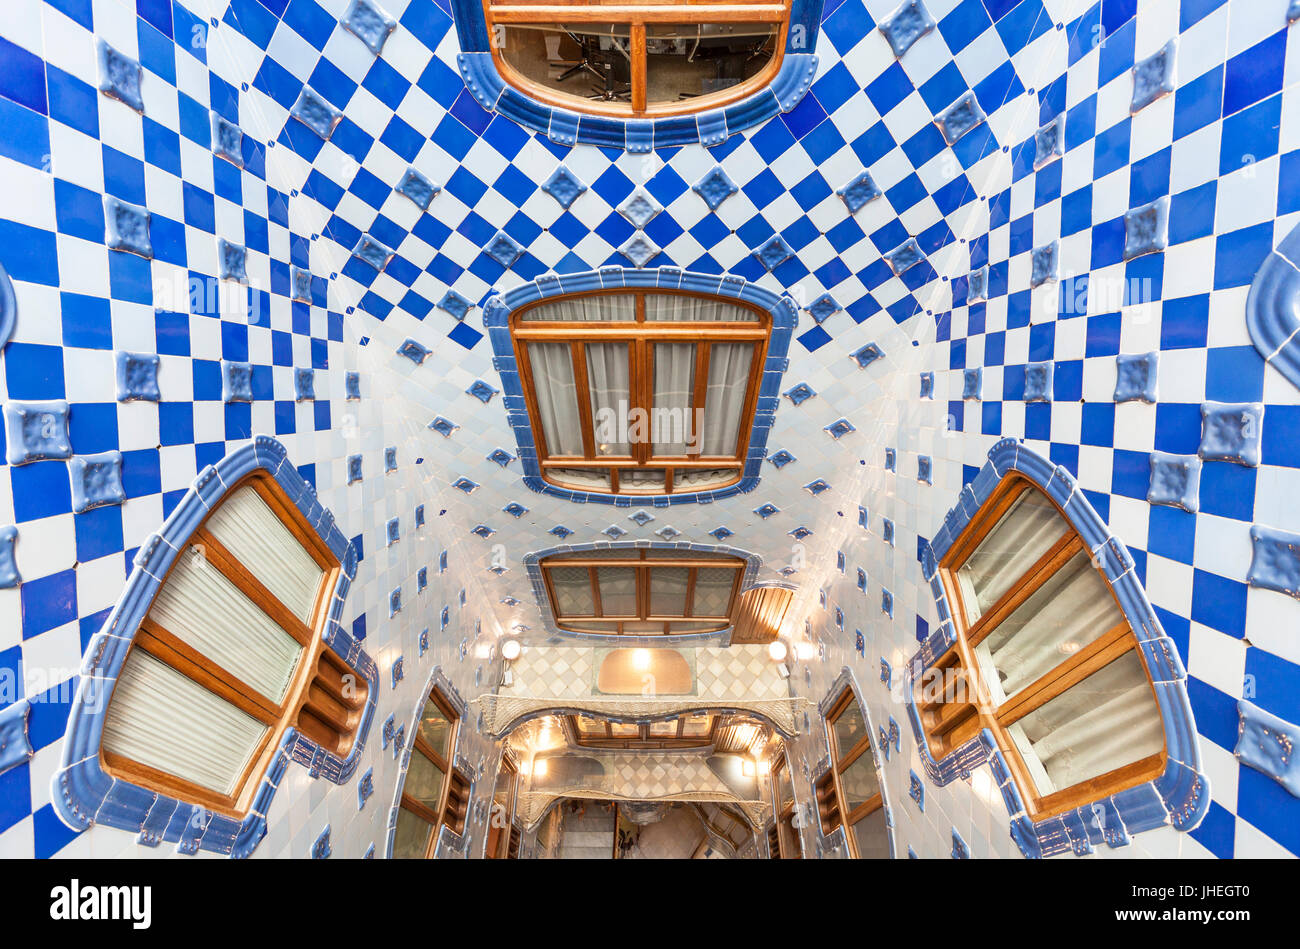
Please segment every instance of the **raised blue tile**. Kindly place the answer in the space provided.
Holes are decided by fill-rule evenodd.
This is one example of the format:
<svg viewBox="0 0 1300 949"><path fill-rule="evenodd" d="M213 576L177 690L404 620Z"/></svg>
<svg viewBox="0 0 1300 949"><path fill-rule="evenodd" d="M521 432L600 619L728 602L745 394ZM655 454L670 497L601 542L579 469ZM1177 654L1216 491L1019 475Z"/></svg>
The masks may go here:
<svg viewBox="0 0 1300 949"><path fill-rule="evenodd" d="M838 440L844 436L857 430L846 418L840 418L829 425L825 426L823 430L830 434L833 439Z"/></svg>
<svg viewBox="0 0 1300 949"><path fill-rule="evenodd" d="M963 370L963 381L962 400L980 400L982 396L982 368L975 367Z"/></svg>
<svg viewBox="0 0 1300 949"><path fill-rule="evenodd" d="M987 299L989 269L987 265L970 272L968 279L968 303L980 302Z"/></svg>
<svg viewBox="0 0 1300 949"><path fill-rule="evenodd" d="M222 238L218 238L218 255L219 277L223 279L228 279L243 283L247 282L246 262L247 254L246 248Z"/></svg>
<svg viewBox="0 0 1300 949"><path fill-rule="evenodd" d="M784 397L790 400L793 405L798 406L804 402L816 396L816 392L806 383L800 382L783 393Z"/></svg>
<svg viewBox="0 0 1300 949"><path fill-rule="evenodd" d="M236 402L252 402L254 398L252 387L252 380L253 374L251 364L247 362L243 362L223 360L221 363L223 388L223 401L227 403Z"/></svg>
<svg viewBox="0 0 1300 949"><path fill-rule="evenodd" d="M53 459L67 459L72 455L68 426L69 404L61 400L39 402L7 402L3 407L6 435L6 454L9 465L20 465L35 461Z"/></svg>
<svg viewBox="0 0 1300 949"><path fill-rule="evenodd" d="M1150 479L1147 499L1149 503L1179 507L1194 514L1199 508L1199 486L1202 464L1200 457L1175 455L1154 451L1149 457Z"/></svg>
<svg viewBox="0 0 1300 949"><path fill-rule="evenodd" d="M619 253L623 254L637 269L643 268L661 253L661 249L643 233L638 232L619 248Z"/></svg>
<svg viewBox="0 0 1300 949"><path fill-rule="evenodd" d="M448 438L460 427L442 416L437 416L427 427Z"/></svg>
<svg viewBox="0 0 1300 949"><path fill-rule="evenodd" d="M560 165L556 169L541 187L541 190L549 194L565 209L569 209L579 196L588 190L587 185L564 165Z"/></svg>
<svg viewBox="0 0 1300 949"><path fill-rule="evenodd" d="M503 267L509 269L519 258L524 252L523 248L512 238L503 231L498 231L484 249L487 254L499 263Z"/></svg>
<svg viewBox="0 0 1300 949"><path fill-rule="evenodd" d="M716 165L693 185L693 189L705 202L711 211L716 211L724 201L739 190L721 165Z"/></svg>
<svg viewBox="0 0 1300 949"><path fill-rule="evenodd" d="M2 351L12 335L17 316L17 299L12 282L2 263L0 263L0 351Z"/></svg>
<svg viewBox="0 0 1300 949"><path fill-rule="evenodd" d="M1135 114L1150 103L1174 91L1177 39L1171 39L1161 49L1151 56L1135 64L1132 69L1133 89L1130 112Z"/></svg>
<svg viewBox="0 0 1300 949"><path fill-rule="evenodd" d="M858 364L859 368L866 368L878 360L884 357L883 351L878 344L873 342L867 344L850 354L851 358Z"/></svg>
<svg viewBox="0 0 1300 949"><path fill-rule="evenodd" d="M116 390L116 399L121 402L136 401L160 401L160 392L158 382L160 359L158 355L120 351L115 354Z"/></svg>
<svg viewBox="0 0 1300 949"><path fill-rule="evenodd" d="M295 402L315 401L314 382L314 374L315 370L309 367L295 367L294 375Z"/></svg>
<svg viewBox="0 0 1300 949"><path fill-rule="evenodd" d="M126 498L121 476L122 456L120 452L113 450L89 455L75 455L67 462L71 482L73 511L78 514L97 507L123 504Z"/></svg>
<svg viewBox="0 0 1300 949"><path fill-rule="evenodd" d="M239 126L229 121L214 111L211 116L212 149L215 154L241 168L245 166L242 151L243 131Z"/></svg>
<svg viewBox="0 0 1300 949"><path fill-rule="evenodd" d="M1242 763L1274 779L1293 796L1300 797L1300 757L1295 752L1300 740L1300 726L1286 721L1241 698L1238 702L1239 723L1238 740L1234 753Z"/></svg>
<svg viewBox="0 0 1300 949"><path fill-rule="evenodd" d="M423 210L427 210L436 194L441 190L439 186L413 167L408 167L397 187L398 192L406 197Z"/></svg>
<svg viewBox="0 0 1300 949"><path fill-rule="evenodd" d="M290 113L292 117L300 122L323 140L329 140L342 118L342 114L308 86L304 86Z"/></svg>
<svg viewBox="0 0 1300 949"><path fill-rule="evenodd" d="M381 54L387 39L396 26L396 22L385 10L372 0L353 0L341 21L343 26L357 37L377 56Z"/></svg>
<svg viewBox="0 0 1300 949"><path fill-rule="evenodd" d="M99 90L106 95L119 100L137 112L143 114L145 110L141 90L141 67L140 63L124 55L100 38L97 42L97 55L99 75Z"/></svg>
<svg viewBox="0 0 1300 949"><path fill-rule="evenodd" d="M1114 398L1115 402L1139 401L1153 404L1156 400L1157 376L1159 354L1155 351L1143 354L1131 355L1120 354L1116 357L1117 371L1117 378Z"/></svg>
<svg viewBox="0 0 1300 949"><path fill-rule="evenodd" d="M871 201L881 196L882 192L877 186L868 171L864 170L836 192L843 201L850 214L854 214Z"/></svg>
<svg viewBox="0 0 1300 949"><path fill-rule="evenodd" d="M27 760L35 753L28 736L28 718L31 704L25 699L20 699L14 703L0 709L0 775Z"/></svg>
<svg viewBox="0 0 1300 949"><path fill-rule="evenodd" d="M472 304L466 297L449 288L436 305L450 314L458 321L464 320Z"/></svg>
<svg viewBox="0 0 1300 949"><path fill-rule="evenodd" d="M368 234L362 234L352 252L353 256L361 260L376 270L382 272L394 255L394 251Z"/></svg>
<svg viewBox="0 0 1300 949"><path fill-rule="evenodd" d="M967 133L985 121L987 117L978 102L973 92L968 92L939 115L936 120L948 144L953 145Z"/></svg>
<svg viewBox="0 0 1300 949"><path fill-rule="evenodd" d="M794 251L780 234L775 234L753 250L753 254L764 266L768 271L772 271L794 255Z"/></svg>
<svg viewBox="0 0 1300 949"><path fill-rule="evenodd" d="M836 300L828 293L824 293L809 304L807 309L817 324L821 324L831 316L842 309Z"/></svg>
<svg viewBox="0 0 1300 949"><path fill-rule="evenodd" d="M719 526L708 532L712 536L719 542L723 542L728 538L734 535L734 532L725 526Z"/></svg>
<svg viewBox="0 0 1300 949"><path fill-rule="evenodd" d="M105 242L109 249L133 253L151 260L154 254L150 234L151 214L146 208L127 203L109 195L104 195L103 202L106 229Z"/></svg>
<svg viewBox="0 0 1300 949"><path fill-rule="evenodd" d="M21 582L21 576L16 561L16 543L19 535L17 527L12 525L0 527L0 589L12 588L18 586Z"/></svg>
<svg viewBox="0 0 1300 949"><path fill-rule="evenodd" d="M879 23L879 28L891 46L895 57L900 58L923 36L932 30L936 24L921 0L907 0L889 17Z"/></svg>
<svg viewBox="0 0 1300 949"><path fill-rule="evenodd" d="M1284 593L1300 599L1300 534L1285 531L1256 524L1251 527L1250 532L1252 543L1252 559L1246 581L1252 586Z"/></svg>
<svg viewBox="0 0 1300 949"><path fill-rule="evenodd" d="M397 353L409 359L417 365L422 365L425 359L430 355L431 351L423 345L412 339L408 338L397 348Z"/></svg>
<svg viewBox="0 0 1300 949"><path fill-rule="evenodd" d="M312 276L310 270L291 264L290 269L291 299L297 302L312 303Z"/></svg>
<svg viewBox="0 0 1300 949"><path fill-rule="evenodd" d="M643 188L637 188L617 210L623 217L637 229L642 229L662 211L663 207Z"/></svg>
<svg viewBox="0 0 1300 949"><path fill-rule="evenodd" d="M1148 204L1131 210L1125 214L1125 239L1123 255L1126 261L1143 255L1162 251L1167 247L1168 233L1169 196L1163 196Z"/></svg>
<svg viewBox="0 0 1300 949"><path fill-rule="evenodd" d="M893 271L895 275L900 275L923 260L924 256L914 238L909 237L905 242L883 256Z"/></svg>
<svg viewBox="0 0 1300 949"><path fill-rule="evenodd" d="M1056 240L1034 249L1031 255L1031 287L1037 287L1047 282L1057 280L1059 276L1059 244Z"/></svg>
<svg viewBox="0 0 1300 949"><path fill-rule="evenodd" d="M1054 364L1050 361L1028 363L1025 368L1024 402L1051 402L1053 393L1053 370Z"/></svg>
<svg viewBox="0 0 1300 949"><path fill-rule="evenodd" d="M1207 402L1201 405L1202 429L1198 454L1204 460L1229 461L1252 467L1257 466L1259 462L1264 406L1258 403L1229 403Z"/></svg>
<svg viewBox="0 0 1300 949"><path fill-rule="evenodd" d="M347 371L345 375L345 401L358 401L361 399L360 386L360 374L356 371Z"/></svg>
<svg viewBox="0 0 1300 949"><path fill-rule="evenodd" d="M1036 172L1064 155L1064 134L1065 114L1061 113L1045 125L1038 129L1035 135L1035 150L1033 167Z"/></svg>
<svg viewBox="0 0 1300 949"><path fill-rule="evenodd" d="M493 397L500 391L489 384L481 380L476 380L465 392L473 396L485 404L490 402Z"/></svg>

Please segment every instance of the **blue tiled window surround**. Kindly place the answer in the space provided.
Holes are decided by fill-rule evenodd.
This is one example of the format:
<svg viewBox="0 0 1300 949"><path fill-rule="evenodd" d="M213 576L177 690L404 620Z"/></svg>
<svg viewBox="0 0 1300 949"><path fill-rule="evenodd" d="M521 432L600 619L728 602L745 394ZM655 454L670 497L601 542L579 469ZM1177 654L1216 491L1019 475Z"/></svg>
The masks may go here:
<svg viewBox="0 0 1300 949"><path fill-rule="evenodd" d="M655 507L719 500L753 490L757 485L770 431L780 399L781 379L789 363L786 356L799 311L793 301L735 276L702 274L671 268L648 270L613 267L570 275L548 275L501 294L493 294L483 306L483 319L500 373L509 423L515 431L525 486L539 493L584 503L600 503L623 507L648 504ZM552 296L622 288L631 289L674 289L744 301L767 309L773 319L767 354L760 381L748 449L739 482L722 488L668 495L619 495L573 490L550 484L543 479L509 328L511 314L521 307Z"/></svg>
<svg viewBox="0 0 1300 949"><path fill-rule="evenodd" d="M447 677L441 666L436 666L432 671L424 689L420 694L411 715L406 718L406 735L413 736L418 734L419 722L428 697L436 690L455 714L457 719L449 756L451 764L470 783L466 798L467 804L473 801L477 781L468 761L457 753L456 746L461 736L460 723L464 718L468 708L467 703ZM400 769L387 824L387 838L384 855L391 858L403 790L414 745L413 738L406 740L401 756ZM467 838L451 830L445 823L439 822L434 857L444 857L463 852L468 843Z"/></svg>
<svg viewBox="0 0 1300 949"><path fill-rule="evenodd" d="M267 435L259 437L201 471L159 531L142 544L122 594L101 631L91 639L85 653L78 690L69 716L61 764L52 778L52 801L57 814L69 827L81 831L96 823L138 832L138 843L150 846L173 841L182 854L205 850L237 857L248 857L265 835L270 804L291 760L309 768L311 775L344 785L358 767L379 693L377 665L340 622L343 606L357 570L357 553L339 529L331 512L319 503L314 490L289 461L283 444ZM369 685L368 697L349 756L344 760L320 747L292 726L286 728L246 817L238 820L112 777L102 769L99 752L105 714L129 647L171 564L206 516L239 480L259 469L270 474L341 564L322 634L323 641Z"/></svg>
<svg viewBox="0 0 1300 949"><path fill-rule="evenodd" d="M977 477L965 487L933 540L918 553L923 573L936 601L939 625L909 662L905 692L908 714L925 773L938 787L967 776L977 767L988 762L1011 817L1010 834L1026 857L1041 858L1068 852L1084 855L1103 842L1114 848L1129 844L1131 834L1168 824L1183 832L1195 829L1207 812L1210 801L1208 780L1202 771L1195 726L1186 689L1186 674L1174 643L1166 636L1135 572L1134 562L1121 540L1111 534L1068 472L1010 438L995 443ZM1014 471L1038 486L1061 508L1103 572L1140 645L1139 652L1155 686L1165 733L1167 764L1160 777L1036 823L1027 816L1023 801L991 731L987 729L937 762L932 758L914 699L914 682L956 642L957 633L937 565L1005 475Z"/></svg>
<svg viewBox="0 0 1300 949"><path fill-rule="evenodd" d="M655 647L692 646L706 645L714 641L721 646L730 645L732 627L717 632L668 635L659 634L646 636L583 633L559 629L555 623L540 564L541 560L555 555L597 550L627 550L650 549L691 551L743 559L746 563L737 598L752 589L763 558L735 547L641 540L632 542L603 542L556 546L525 554L523 562L534 595L538 603L546 630L553 638L549 641ZM766 584L794 590L794 584Z"/></svg>
<svg viewBox="0 0 1300 949"><path fill-rule="evenodd" d="M872 758L886 819L885 830L889 845L890 859L897 857L888 785L882 771L875 737L876 733L868 706L863 700L863 693L851 668L845 665L818 707L828 753L812 771L808 789L810 802L816 802L816 785L834 765L832 742L827 720L834 706L846 690L850 690L863 716L868 742L868 752ZM843 819L830 835L823 833L819 812L817 825L821 846L827 850L841 848L848 854L848 839L847 814L842 815ZM818 810L814 803L813 810Z"/></svg>
<svg viewBox="0 0 1300 949"><path fill-rule="evenodd" d="M732 104L688 114L656 118L622 118L584 114L540 103L504 80L493 59L483 5L479 0L450 0L462 52L458 56L459 67L468 89L483 108L500 114L545 135L558 145L586 144L647 154L651 149L699 143L708 146L720 144L730 136L793 109L809 90L817 68L817 57L809 52L816 46L824 0L792 0L789 30L780 66L771 82Z"/></svg>

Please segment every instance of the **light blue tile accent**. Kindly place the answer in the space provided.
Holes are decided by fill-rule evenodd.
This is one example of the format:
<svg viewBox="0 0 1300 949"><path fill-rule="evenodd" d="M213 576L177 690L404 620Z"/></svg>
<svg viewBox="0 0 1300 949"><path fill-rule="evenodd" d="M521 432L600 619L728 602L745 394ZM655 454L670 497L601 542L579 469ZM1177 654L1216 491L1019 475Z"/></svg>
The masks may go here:
<svg viewBox="0 0 1300 949"><path fill-rule="evenodd" d="M1146 254L1163 251L1167 247L1168 231L1169 197L1163 196L1148 204L1129 211L1125 214L1125 240L1123 256L1126 261Z"/></svg>
<svg viewBox="0 0 1300 949"><path fill-rule="evenodd" d="M363 234L353 249L353 256L361 260L378 271L382 272L394 255L394 251L368 234Z"/></svg>
<svg viewBox="0 0 1300 949"><path fill-rule="evenodd" d="M243 132L239 126L229 121L214 111L211 118L212 149L214 154L241 168L245 166L242 152Z"/></svg>
<svg viewBox="0 0 1300 949"><path fill-rule="evenodd" d="M1134 65L1131 71L1133 79L1133 90L1130 112L1135 114L1154 101L1174 91L1177 39L1171 39L1156 53Z"/></svg>
<svg viewBox="0 0 1300 949"><path fill-rule="evenodd" d="M122 504L126 499L121 476L122 454L116 450L90 455L75 455L67 462L71 483L74 513L81 513L96 507Z"/></svg>
<svg viewBox="0 0 1300 949"><path fill-rule="evenodd" d="M896 58L900 58L923 36L932 30L936 24L921 0L906 0L891 16L879 23L879 28L889 43Z"/></svg>
<svg viewBox="0 0 1300 949"><path fill-rule="evenodd" d="M6 434L6 457L10 465L20 465L34 461L69 458L72 453L68 428L69 404L61 400L40 402L8 402L3 406Z"/></svg>
<svg viewBox="0 0 1300 949"><path fill-rule="evenodd" d="M122 102L138 113L143 114L145 110L141 92L141 68L140 63L124 55L100 38L97 42L97 56L99 75L99 90L106 95Z"/></svg>
<svg viewBox="0 0 1300 949"><path fill-rule="evenodd" d="M254 400L252 389L252 368L251 363L222 360L223 401L227 403L236 402L250 402Z"/></svg>
<svg viewBox="0 0 1300 949"><path fill-rule="evenodd" d="M721 165L716 165L693 185L693 189L705 202L711 211L716 211L724 201L739 190Z"/></svg>
<svg viewBox="0 0 1300 949"><path fill-rule="evenodd" d="M1033 167L1036 172L1064 155L1064 142L1065 114L1061 113L1041 128L1035 133L1035 151Z"/></svg>
<svg viewBox="0 0 1300 949"><path fill-rule="evenodd" d="M428 210L433 198L440 192L441 188L412 166L408 167L397 187L397 191L406 197L423 210Z"/></svg>
<svg viewBox="0 0 1300 949"><path fill-rule="evenodd" d="M1206 402L1201 405L1202 431L1198 453L1202 459L1234 462L1249 467L1257 466L1259 462L1264 406L1259 403L1230 403Z"/></svg>
<svg viewBox="0 0 1300 949"><path fill-rule="evenodd" d="M588 190L587 185L576 175L564 165L559 165L549 178L542 185L540 189L549 194L567 211L582 193Z"/></svg>
<svg viewBox="0 0 1300 949"><path fill-rule="evenodd" d="M353 0L340 22L350 32L358 38L377 56L381 54L387 39L396 26L396 21L381 7L373 0Z"/></svg>
<svg viewBox="0 0 1300 949"><path fill-rule="evenodd" d="M925 259L915 239L910 237L905 242L886 254L882 255L893 271L895 275L900 275Z"/></svg>
<svg viewBox="0 0 1300 949"><path fill-rule="evenodd" d="M25 699L20 699L12 704L0 709L0 775L26 761L34 754L28 735L28 717L31 704Z"/></svg>
<svg viewBox="0 0 1300 949"><path fill-rule="evenodd" d="M1295 753L1300 740L1300 726L1286 721L1242 698L1238 702L1239 722L1238 740L1234 753L1242 763L1274 779L1293 796L1300 797L1300 757Z"/></svg>
<svg viewBox="0 0 1300 949"><path fill-rule="evenodd" d="M1120 355L1116 356L1117 378L1114 398L1114 402L1140 401L1148 403L1156 402L1159 354L1155 351L1143 354L1133 355Z"/></svg>
<svg viewBox="0 0 1300 949"><path fill-rule="evenodd" d="M106 194L103 201L106 230L105 244L109 249L133 253L148 259L153 259L153 249L150 234L151 215L148 209L127 203Z"/></svg>
<svg viewBox="0 0 1300 949"><path fill-rule="evenodd" d="M950 106L935 119L939 126L947 143L952 146L966 134L986 120L986 116L973 92L969 92Z"/></svg>
<svg viewBox="0 0 1300 949"><path fill-rule="evenodd" d="M11 525L0 527L0 589L12 588L18 586L22 579L16 561L16 543L19 535L17 527Z"/></svg>
<svg viewBox="0 0 1300 949"><path fill-rule="evenodd" d="M637 188L617 210L623 217L637 229L642 229L662 211L663 207L643 188Z"/></svg>
<svg viewBox="0 0 1300 949"><path fill-rule="evenodd" d="M219 273L220 279L228 279L243 283L247 283L246 262L247 251L245 247L219 237L218 242L218 253Z"/></svg>
<svg viewBox="0 0 1300 949"><path fill-rule="evenodd" d="M843 201L850 214L855 214L869 202L881 196L882 192L875 183L868 171L864 170L836 192Z"/></svg>
<svg viewBox="0 0 1300 949"><path fill-rule="evenodd" d="M1037 287L1049 281L1056 281L1059 276L1059 242L1055 241L1034 249L1031 255L1031 272L1030 287Z"/></svg>
<svg viewBox="0 0 1300 949"><path fill-rule="evenodd" d="M1300 534L1290 532L1255 524L1250 529L1252 544L1252 559L1246 581L1253 587L1281 592L1300 599Z"/></svg>
<svg viewBox="0 0 1300 949"><path fill-rule="evenodd" d="M156 354L123 352L116 352L115 357L116 387L116 399L121 402L136 401L160 401L161 396L158 384L158 373L160 365L160 359Z"/></svg>
<svg viewBox="0 0 1300 949"><path fill-rule="evenodd" d="M308 86L304 86L290 112L291 116L303 124L321 139L328 141L342 119L342 114L317 93Z"/></svg>

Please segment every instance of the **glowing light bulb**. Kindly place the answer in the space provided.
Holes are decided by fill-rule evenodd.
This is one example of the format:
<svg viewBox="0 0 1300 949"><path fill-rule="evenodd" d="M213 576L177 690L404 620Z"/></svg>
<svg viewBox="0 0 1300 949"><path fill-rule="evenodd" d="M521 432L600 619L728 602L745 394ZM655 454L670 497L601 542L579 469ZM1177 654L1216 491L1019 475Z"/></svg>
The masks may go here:
<svg viewBox="0 0 1300 949"><path fill-rule="evenodd" d="M521 645L519 641L515 639L507 639L501 643L501 653L504 659L508 661L512 661L518 658L521 653Z"/></svg>
<svg viewBox="0 0 1300 949"><path fill-rule="evenodd" d="M782 662L786 659L788 652L787 646L783 640L777 639L768 644L768 648L769 656L773 662Z"/></svg>
<svg viewBox="0 0 1300 949"><path fill-rule="evenodd" d="M639 671L644 671L650 668L652 660L650 650L642 648L633 650L631 661L633 667Z"/></svg>

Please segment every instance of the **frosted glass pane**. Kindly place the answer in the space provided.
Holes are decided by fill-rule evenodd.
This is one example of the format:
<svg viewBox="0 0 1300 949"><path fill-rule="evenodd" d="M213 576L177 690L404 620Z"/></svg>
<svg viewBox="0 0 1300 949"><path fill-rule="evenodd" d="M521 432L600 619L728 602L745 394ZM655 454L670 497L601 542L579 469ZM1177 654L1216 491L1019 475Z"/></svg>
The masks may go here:
<svg viewBox="0 0 1300 949"><path fill-rule="evenodd" d="M253 487L246 485L233 492L207 520L206 527L269 591L305 623L310 624L317 594L325 573Z"/></svg>
<svg viewBox="0 0 1300 949"><path fill-rule="evenodd" d="M723 568L698 568L694 593L694 602L693 615L705 617L727 617L737 571L733 569Z"/></svg>
<svg viewBox="0 0 1300 949"><path fill-rule="evenodd" d="M646 320L653 322L667 321L686 322L709 322L728 321L757 322L757 314L748 308L722 300L674 294L646 294Z"/></svg>
<svg viewBox="0 0 1300 949"><path fill-rule="evenodd" d="M872 750L868 748L854 760L852 764L841 774L841 781L846 800L847 811L851 813L855 809L879 793L879 785L872 755Z"/></svg>
<svg viewBox="0 0 1300 949"><path fill-rule="evenodd" d="M989 532L967 559L957 574L961 586L967 621L973 623L1019 580L1066 532L1067 526L1050 500L1035 490L1026 490Z"/></svg>
<svg viewBox="0 0 1300 949"><path fill-rule="evenodd" d="M597 567L597 576L601 599L602 616L637 616L635 569L628 567Z"/></svg>
<svg viewBox="0 0 1300 949"><path fill-rule="evenodd" d="M104 750L227 796L232 793L266 731L267 727L182 674L137 648L132 650L123 665L106 714L101 746Z"/></svg>
<svg viewBox="0 0 1300 949"><path fill-rule="evenodd" d="M399 808L392 852L393 857L399 859L423 859L426 851L433 825L417 815L403 808Z"/></svg>
<svg viewBox="0 0 1300 949"><path fill-rule="evenodd" d="M593 294L566 298L541 304L526 311L520 319L527 322L548 321L577 322L616 322L631 321L635 319L635 296L631 294Z"/></svg>
<svg viewBox="0 0 1300 949"><path fill-rule="evenodd" d="M689 575L689 568L660 567L650 571L651 592L650 615L657 616L684 616Z"/></svg>
<svg viewBox="0 0 1300 949"><path fill-rule="evenodd" d="M867 733L866 725L855 696L850 700L849 704L835 721L833 728L838 754L843 755L852 749Z"/></svg>
<svg viewBox="0 0 1300 949"><path fill-rule="evenodd" d="M588 567L555 567L548 570L556 601L555 606L557 615L566 616L594 616L594 604Z"/></svg>
<svg viewBox="0 0 1300 949"><path fill-rule="evenodd" d="M427 758L416 749L411 755L406 779L402 790L403 794L436 811L439 806L444 774Z"/></svg>
<svg viewBox="0 0 1300 949"><path fill-rule="evenodd" d="M259 692L277 702L283 700L302 650L301 645L280 627L201 554L197 547L191 546L180 553L171 572L150 608L149 617L178 638Z"/></svg>
<svg viewBox="0 0 1300 949"><path fill-rule="evenodd" d="M752 419L742 419L755 344L749 343L715 343L710 347L709 366L702 441L704 454L710 456L722 455L731 456L736 454L742 424L748 427Z"/></svg>
<svg viewBox="0 0 1300 949"><path fill-rule="evenodd" d="M450 738L453 726L435 702L427 699L418 726L420 736L431 748L445 760L448 758Z"/></svg>
<svg viewBox="0 0 1300 949"><path fill-rule="evenodd" d="M584 453L576 383L571 350L567 343L529 343L528 348L529 364L538 412L546 449L550 456L582 457Z"/></svg>

